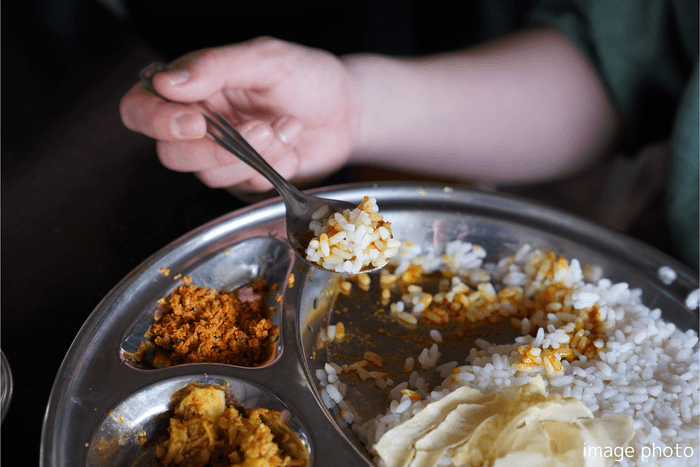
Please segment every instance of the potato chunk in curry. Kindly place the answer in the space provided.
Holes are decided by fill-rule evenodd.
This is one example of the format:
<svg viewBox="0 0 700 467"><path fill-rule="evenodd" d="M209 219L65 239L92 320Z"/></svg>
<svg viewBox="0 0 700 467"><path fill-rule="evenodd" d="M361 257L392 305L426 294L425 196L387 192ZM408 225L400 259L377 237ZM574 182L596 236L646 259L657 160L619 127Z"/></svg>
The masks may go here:
<svg viewBox="0 0 700 467"><path fill-rule="evenodd" d="M279 412L262 408L248 410L226 405L225 391L214 386L204 387L191 386L174 412L169 428L169 438L156 447L156 457L166 466L188 467L223 466L266 467L308 466L308 452L299 438L282 420Z"/></svg>

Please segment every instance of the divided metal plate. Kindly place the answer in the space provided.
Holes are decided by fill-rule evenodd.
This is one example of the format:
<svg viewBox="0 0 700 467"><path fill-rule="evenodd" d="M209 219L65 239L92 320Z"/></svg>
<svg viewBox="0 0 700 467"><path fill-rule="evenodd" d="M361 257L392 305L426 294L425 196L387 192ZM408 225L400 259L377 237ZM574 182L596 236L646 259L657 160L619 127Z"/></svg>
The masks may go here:
<svg viewBox="0 0 700 467"><path fill-rule="evenodd" d="M153 461L153 444L138 441L154 439L166 429L168 415L173 408L172 393L193 382L227 385L245 406L289 411L291 426L309 449L312 465L371 465L371 458L352 434L336 423L336 415L324 407L314 373L329 360L325 349L315 349L317 333L331 323L348 318L329 312L339 305L359 326L372 315L362 312L372 305L359 301L351 307L338 301L337 288L340 276L310 267L294 255L285 240L284 206L277 198L240 210L202 226L159 251L129 274L97 305L72 344L56 377L46 414L41 443L41 466L144 466ZM491 259L516 250L523 243L552 250L602 267L606 277L642 288L645 305L662 308L665 318L684 328L698 328L698 315L684 307L685 296L698 287L698 276L672 258L628 237L570 215L512 197L440 185L388 183L347 185L315 191L324 196L359 203L365 194L375 197L396 238L422 244L458 238L482 245ZM157 299L169 295L179 283L176 274L190 276L195 284L228 291L261 278L278 287L281 303L274 300L272 318L281 331L273 359L260 367L250 368L219 364L191 364L157 370L136 364L128 356L137 349L157 309ZM662 266L672 267L679 276L669 287L659 280L657 270ZM381 400L366 399L371 408L383 404ZM295 274L294 286L288 286L287 276Z"/></svg>

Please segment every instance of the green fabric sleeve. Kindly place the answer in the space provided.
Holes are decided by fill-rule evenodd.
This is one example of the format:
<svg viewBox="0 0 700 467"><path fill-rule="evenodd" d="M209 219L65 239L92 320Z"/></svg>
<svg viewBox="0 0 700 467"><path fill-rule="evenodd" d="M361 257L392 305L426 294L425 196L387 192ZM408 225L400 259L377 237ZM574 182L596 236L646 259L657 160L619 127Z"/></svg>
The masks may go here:
<svg viewBox="0 0 700 467"><path fill-rule="evenodd" d="M698 0L541 0L533 9L528 19L530 23L555 27L568 36L588 58L605 83L612 102L623 118L622 152L633 154L644 145L660 141L671 140L666 201L666 216L672 236L672 241L686 263L697 271L699 262L698 213L699 134L698 55Z"/></svg>
<svg viewBox="0 0 700 467"><path fill-rule="evenodd" d="M677 104L697 57L697 27L698 1L644 0L542 0L536 4L528 18L530 23L547 25L557 28L567 35L591 61L605 83L614 106L620 111L625 123L624 151L632 153L645 144L668 138ZM692 15L696 22L685 23L678 20ZM688 33L687 27L695 30Z"/></svg>
<svg viewBox="0 0 700 467"><path fill-rule="evenodd" d="M700 153L698 133L700 127L699 110L700 99L698 66L689 81L677 114L671 140L668 174L669 184L666 200L666 214L669 226L674 236L678 248L686 259L687 263L697 271L699 266L699 229L700 221L699 217Z"/></svg>

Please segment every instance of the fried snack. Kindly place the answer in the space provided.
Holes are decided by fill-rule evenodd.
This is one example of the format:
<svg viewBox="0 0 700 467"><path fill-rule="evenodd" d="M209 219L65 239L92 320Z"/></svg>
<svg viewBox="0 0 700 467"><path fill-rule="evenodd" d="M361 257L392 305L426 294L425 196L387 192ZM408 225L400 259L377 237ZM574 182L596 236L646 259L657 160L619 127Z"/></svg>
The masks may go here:
<svg viewBox="0 0 700 467"><path fill-rule="evenodd" d="M227 406L225 391L213 386L203 387L191 386L176 409L174 415L170 420L169 438L157 446L155 452L156 456L165 466L188 467L218 467L229 466L274 467L308 466L308 452L299 438L282 420L279 412L260 408L248 410L241 407Z"/></svg>
<svg viewBox="0 0 700 467"><path fill-rule="evenodd" d="M274 352L274 343L278 340L279 330L268 317L268 308L263 297L267 287L263 280L257 280L251 288L258 296L248 300L242 300L238 290L227 292L219 292L192 284L178 287L169 298L160 299L161 308L145 336L146 340L134 356L137 361L146 361L157 367L166 367L186 363L223 363L242 366L258 366L266 362Z"/></svg>

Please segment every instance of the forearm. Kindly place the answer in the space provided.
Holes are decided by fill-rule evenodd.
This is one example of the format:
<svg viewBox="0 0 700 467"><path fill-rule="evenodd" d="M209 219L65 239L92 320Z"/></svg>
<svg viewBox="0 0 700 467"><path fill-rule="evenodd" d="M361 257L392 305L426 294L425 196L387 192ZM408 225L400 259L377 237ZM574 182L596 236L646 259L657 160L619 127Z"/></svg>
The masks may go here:
<svg viewBox="0 0 700 467"><path fill-rule="evenodd" d="M465 178L501 181L541 180L558 177L580 169L611 150L620 126L619 120L594 69L569 41L558 33L550 30L532 30L513 35L475 49L418 59L397 59L366 55L347 56L343 59L353 80L361 114L358 144L350 160L354 162L378 164Z"/></svg>

